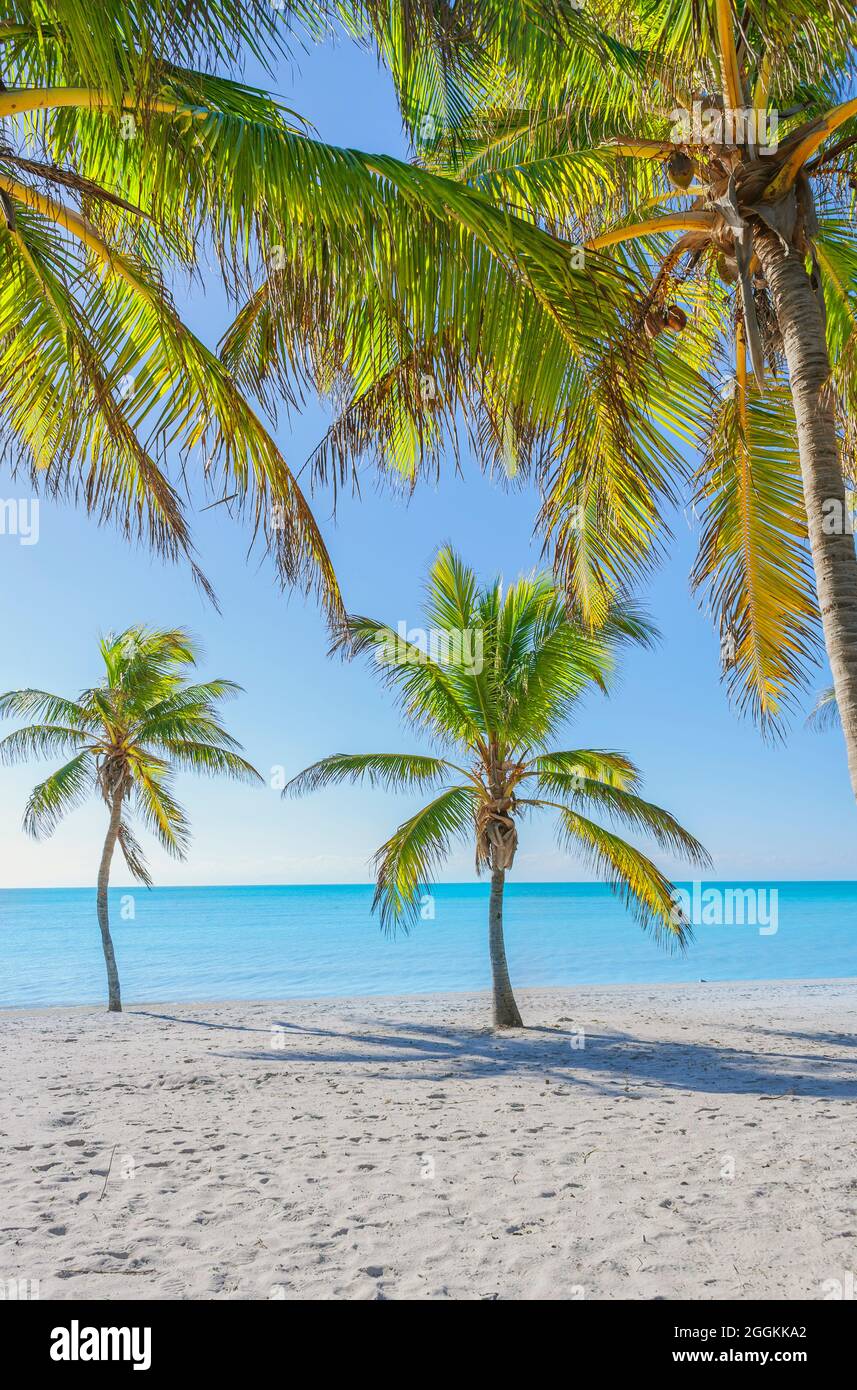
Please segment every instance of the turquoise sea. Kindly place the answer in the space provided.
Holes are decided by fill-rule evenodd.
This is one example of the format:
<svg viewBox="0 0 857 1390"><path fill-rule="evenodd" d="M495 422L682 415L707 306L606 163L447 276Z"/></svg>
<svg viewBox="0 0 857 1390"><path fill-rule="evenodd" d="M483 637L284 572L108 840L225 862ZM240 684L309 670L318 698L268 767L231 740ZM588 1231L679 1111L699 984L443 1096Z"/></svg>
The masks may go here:
<svg viewBox="0 0 857 1390"><path fill-rule="evenodd" d="M410 935L384 937L370 911L372 889L362 886L161 888L111 891L111 919L125 1002L398 994L487 988L490 980L487 956L487 884L438 886L423 908L426 915ZM730 885L703 884L698 891L696 937L685 954L669 954L641 930L625 907L604 886L589 884L509 883L506 892L507 949L513 981L518 986L718 980L857 977L857 882L790 882L741 885L742 897L755 906L741 911L735 898L728 923ZM93 889L0 890L0 1006L100 1003L106 991ZM746 923L755 907L756 924Z"/></svg>

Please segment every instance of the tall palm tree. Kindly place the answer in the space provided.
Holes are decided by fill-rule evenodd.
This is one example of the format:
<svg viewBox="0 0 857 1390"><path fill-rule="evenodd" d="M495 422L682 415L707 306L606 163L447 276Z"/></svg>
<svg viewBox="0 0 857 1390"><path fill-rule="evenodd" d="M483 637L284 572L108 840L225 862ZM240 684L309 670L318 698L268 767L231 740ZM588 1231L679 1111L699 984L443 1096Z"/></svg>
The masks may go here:
<svg viewBox="0 0 857 1390"><path fill-rule="evenodd" d="M337 356L320 351L320 322L346 342L369 321L373 304L394 283L406 297L396 328L399 340L417 336L438 303L434 267L442 267L440 295L460 306L462 332L470 332L485 291L531 294L584 356L601 342L599 299L619 303L625 289L610 265L598 276L575 271L547 235L471 190L389 157L339 149L312 138L305 123L277 98L237 80L246 55L273 75L303 36L316 37L338 16L363 43L385 8L344 0L221 0L216 5L163 5L160 0L104 0L92 7L75 0L9 0L0 27L0 458L28 477L33 489L71 497L173 558L188 557L200 579L178 483L195 477L218 503L250 511L254 529L274 552L282 581L314 586L334 619L342 613L336 578L323 539L295 476L251 401L253 378L222 360L180 320L167 285L179 274L220 279L234 296L270 269L284 348L294 372L287 400L297 400L294 377L310 376L325 390ZM505 351L503 326L486 323L477 335L489 361ZM231 336L231 344L252 342L263 326L259 304Z"/></svg>
<svg viewBox="0 0 857 1390"><path fill-rule="evenodd" d="M671 945L684 943L689 929L666 878L643 852L591 817L595 811L652 837L660 846L700 864L709 862L706 851L669 813L638 796L639 772L623 753L599 749L555 750L553 740L583 694L593 685L605 689L621 640L649 640L652 631L630 606L616 609L597 634L587 633L568 619L564 598L545 574L520 579L504 590L501 579L480 588L474 573L450 549L443 549L430 569L425 607L428 649L387 625L364 617L350 616L338 643L344 651L374 653L385 681L396 691L408 719L451 753L450 759L420 754L336 754L311 765L288 783L283 794L299 795L349 780L405 790L434 787L439 794L399 827L375 857L377 880L374 904L386 929L407 926L418 917L420 895L457 838L475 842L477 871L490 871L489 936L495 1026L523 1026L509 978L503 935L504 881L515 860L520 819L541 809L555 813L560 843L581 853L634 910L641 924Z"/></svg>
<svg viewBox="0 0 857 1390"><path fill-rule="evenodd" d="M221 724L217 704L241 690L235 683L219 679L200 684L188 681L184 673L197 663L199 652L186 632L135 627L103 639L99 645L106 672L100 684L71 699L32 688L0 695L0 716L38 720L0 739L0 762L8 764L56 754L71 754L70 760L33 789L25 808L24 830L38 840L51 835L63 816L96 793L107 807L108 823L97 879L97 913L107 973L109 1011L121 1012L120 983L109 925L108 888L111 865L117 844L134 879L151 887L146 861L130 826L135 813L171 856L183 860L189 847L190 827L185 813L173 795L173 774L178 769L259 782L260 774L240 755L240 746Z"/></svg>
<svg viewBox="0 0 857 1390"><path fill-rule="evenodd" d="M613 594L639 580L664 547L674 506L692 502L702 526L693 584L711 607L720 630L723 672L731 696L767 729L775 728L799 697L824 638L857 794L857 560L848 512L857 476L853 414L857 400L857 238L853 216L857 170L857 11L850 0L585 0L487 0L477 6L443 3L416 37L407 28L403 0L378 34L421 163L554 236L555 244L600 270L605 257L635 286L636 307L624 324L603 322L611 348L595 362L580 359L528 297L486 300L484 315L504 324L510 348L503 363L487 360L458 331L457 305L443 299L425 331L395 354L381 351L402 313L395 285L344 355L347 405L316 453L316 470L344 475L369 448L410 483L440 465L466 416L485 462L514 475L533 467L545 495L541 519L554 551L558 576L587 621L599 622ZM263 381L275 355L261 336L250 355L255 377ZM406 389L416 366L431 388L421 394ZM703 460L694 474L686 458L695 447Z"/></svg>

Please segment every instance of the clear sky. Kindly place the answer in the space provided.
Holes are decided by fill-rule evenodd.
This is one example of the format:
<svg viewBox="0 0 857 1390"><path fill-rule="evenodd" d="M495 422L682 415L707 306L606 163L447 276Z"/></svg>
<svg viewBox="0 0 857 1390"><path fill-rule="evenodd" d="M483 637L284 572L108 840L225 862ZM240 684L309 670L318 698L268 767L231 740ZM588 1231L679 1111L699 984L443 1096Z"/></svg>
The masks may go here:
<svg viewBox="0 0 857 1390"><path fill-rule="evenodd" d="M327 752L419 749L366 666L329 660L324 622L310 601L278 592L269 564L246 558L248 533L218 509L196 517L193 528L204 569L217 588L222 615L204 601L185 571L165 566L69 508L42 500L39 544L23 547L14 536L0 535L0 590L3 618L0 690L35 685L71 695L100 677L97 635L138 622L188 626L207 650L204 672L237 680L247 692L228 708L228 723L266 778L278 764L290 775ZM855 813L839 735L808 733L797 719L785 744L766 746L754 728L729 709L719 678L717 637L687 590L694 543L688 519L679 516L673 555L642 595L664 634L658 650L629 654L613 697L588 700L567 742L627 750L644 771L646 795L669 808L706 844L716 861L711 877L733 879L855 878ZM540 544L532 538L535 495L490 484L470 459L463 479L446 476L438 487L422 487L407 506L366 479L361 501L341 497L335 524L329 494L314 498L350 610L416 626L425 570L439 544L451 541L482 574L512 576L539 563ZM149 841L150 860L158 883L303 883L368 881L371 853L418 803L415 799L364 789L331 790L300 802L283 802L275 791L182 777L178 789L196 832L188 862L176 865ZM274 86L285 101L313 121L321 138L344 145L406 153L389 81L370 57L343 43L310 52L296 71L284 66ZM26 840L19 827L26 795L50 764L0 770L0 886L83 886L94 883L104 829L104 808L96 803L73 814L46 845ZM514 874L519 881L584 878L582 866L557 851L549 821L526 823ZM214 346L229 317L214 283L176 297L186 318ZM299 467L324 431L325 414L316 406L279 426L277 437L292 466ZM473 855L466 849L451 859L443 878L471 879ZM0 497L20 496L21 488L0 477ZM128 882L117 856L114 882Z"/></svg>

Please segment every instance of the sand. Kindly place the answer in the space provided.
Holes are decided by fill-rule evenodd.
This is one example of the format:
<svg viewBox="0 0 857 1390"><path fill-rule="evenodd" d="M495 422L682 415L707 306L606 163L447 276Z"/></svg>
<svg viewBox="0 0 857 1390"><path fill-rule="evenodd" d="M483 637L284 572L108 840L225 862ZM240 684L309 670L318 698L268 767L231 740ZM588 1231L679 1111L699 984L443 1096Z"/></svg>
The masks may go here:
<svg viewBox="0 0 857 1390"><path fill-rule="evenodd" d="M484 1299L821 1298L856 1290L857 1272L857 985L856 981L521 990L519 1000L529 1028L519 1036L487 1030L487 996L457 995L339 1000L131 1006L119 1017L89 1006L1 1013L0 1280L38 1280L41 1299Z"/></svg>

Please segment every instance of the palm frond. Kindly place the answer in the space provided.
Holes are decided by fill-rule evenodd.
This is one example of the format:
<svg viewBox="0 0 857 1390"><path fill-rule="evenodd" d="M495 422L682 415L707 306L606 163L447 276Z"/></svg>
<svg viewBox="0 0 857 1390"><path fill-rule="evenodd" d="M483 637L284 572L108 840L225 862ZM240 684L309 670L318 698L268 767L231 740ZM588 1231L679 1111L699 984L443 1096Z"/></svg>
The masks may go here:
<svg viewBox="0 0 857 1390"><path fill-rule="evenodd" d="M83 496L89 509L116 512L130 533L135 525L174 559L191 549L174 490L136 441L146 430L161 449L177 443L187 461L195 457L205 486L225 496L237 494L239 508L250 507L255 535L260 534L274 555L283 583L315 588L332 617L342 611L338 587L324 542L306 501L275 442L219 360L180 320L165 290L140 259L109 247L89 222L51 198L5 180L19 199L58 221L86 252L95 249L111 272L105 279L91 278L86 330L78 329L76 362L82 351L90 357L97 393L88 392L91 409L81 409L74 395L56 390L56 367L69 353L61 338L44 357L42 384L45 411L33 414L30 378L23 370L20 338L8 346L7 450L21 440L29 451L32 484L66 494L80 488L79 455L90 456L93 466ZM31 320L33 328L57 335L56 314L50 305ZM86 270L86 255L66 248L67 272L79 278ZM111 384L120 380L131 384L120 408ZM18 311L10 298L14 277L5 287L9 314ZM65 320L74 319L67 296Z"/></svg>
<svg viewBox="0 0 857 1390"><path fill-rule="evenodd" d="M401 825L375 855L376 888L372 910L378 910L384 931L407 930L418 918L420 894L426 891L436 870L446 857L455 839L473 834L476 803L474 790L467 786L455 786L444 791L434 800Z"/></svg>
<svg viewBox="0 0 857 1390"><path fill-rule="evenodd" d="M153 883L144 854L126 821L121 821L119 827L117 841L127 867L134 878L148 888L152 887Z"/></svg>
<svg viewBox="0 0 857 1390"><path fill-rule="evenodd" d="M40 718L48 723L65 724L91 732L94 728L91 713L81 703L42 690L29 688L17 691L10 691L0 695L0 718Z"/></svg>
<svg viewBox="0 0 857 1390"><path fill-rule="evenodd" d="M134 807L144 823L168 854L177 859L185 859L190 843L190 826L185 813L171 793L167 771L150 758L132 765L133 784L132 789Z"/></svg>
<svg viewBox="0 0 857 1390"><path fill-rule="evenodd" d="M96 783L94 760L89 752L82 752L68 762L32 790L25 809L23 824L26 833L39 840L49 837L66 814L83 803L93 791Z"/></svg>
<svg viewBox="0 0 857 1390"><path fill-rule="evenodd" d="M692 937L692 929L675 897L673 886L645 855L615 834L567 807L558 807L560 843L566 848L582 850L585 858L631 910L642 927L653 934L660 945L684 948Z"/></svg>
<svg viewBox="0 0 857 1390"><path fill-rule="evenodd" d="M175 768L212 776L223 775L248 783L257 783L263 780L257 769L239 754L206 741L201 741L186 737L149 739L149 747L166 756Z"/></svg>
<svg viewBox="0 0 857 1390"><path fill-rule="evenodd" d="M332 650L351 657L368 653L374 658L376 669L383 682L394 690L408 719L421 724L436 737L456 739L459 743L479 742L482 737L478 714L464 699L454 680L451 664L434 660L425 649L398 630L361 615L349 615L339 633Z"/></svg>
<svg viewBox="0 0 857 1390"><path fill-rule="evenodd" d="M568 796L572 803L571 809L595 810L605 812L616 821L624 823L655 840L660 847L688 860L695 865L706 867L711 865L710 856L700 842L681 826L673 816L662 808L645 800L635 793L592 777L545 770L540 773L539 782L548 794Z"/></svg>
<svg viewBox="0 0 857 1390"><path fill-rule="evenodd" d="M770 732L780 727L784 715L806 687L810 667L818 660L820 623L807 542L807 529L793 409L785 387L770 387L764 397L754 389L747 394L744 420L740 393L722 403L713 420L707 455L698 476L696 505L702 514L702 532L691 584L704 594L725 643L728 688L731 696Z"/></svg>
<svg viewBox="0 0 857 1390"><path fill-rule="evenodd" d="M311 765L289 781L281 794L296 797L347 781L364 782L387 789L406 790L418 787L436 785L452 769L444 760L421 755L386 753L352 754L333 754Z"/></svg>
<svg viewBox="0 0 857 1390"><path fill-rule="evenodd" d="M624 753L599 749L581 749L565 751L553 751L535 757L528 766L542 781L546 775L555 775L569 779L569 784L573 786L580 777L594 779L605 784L628 790L635 788L640 782L640 772Z"/></svg>
<svg viewBox="0 0 857 1390"><path fill-rule="evenodd" d="M34 758L44 758L57 754L67 754L89 746L89 737L80 730L57 725L41 724L21 728L0 739L0 764L10 765Z"/></svg>
<svg viewBox="0 0 857 1390"><path fill-rule="evenodd" d="M834 688L830 687L819 694L814 707L807 718L806 725L818 732L827 732L839 725L840 721L839 711Z"/></svg>

